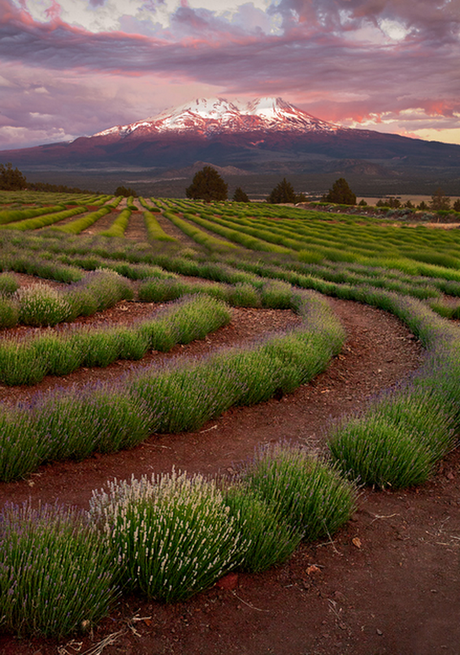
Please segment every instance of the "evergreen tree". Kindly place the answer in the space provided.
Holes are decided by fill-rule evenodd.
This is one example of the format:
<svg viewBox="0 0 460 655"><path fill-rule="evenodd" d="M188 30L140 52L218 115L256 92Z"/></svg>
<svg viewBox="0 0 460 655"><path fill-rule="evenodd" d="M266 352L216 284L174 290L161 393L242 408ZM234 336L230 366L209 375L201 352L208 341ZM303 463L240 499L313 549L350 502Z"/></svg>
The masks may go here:
<svg viewBox="0 0 460 655"><path fill-rule="evenodd" d="M20 190L26 188L27 184L25 176L16 168L13 170L11 163L8 163L6 167L2 164L0 164L0 190Z"/></svg>
<svg viewBox="0 0 460 655"><path fill-rule="evenodd" d="M444 191L439 187L433 195L430 205L430 209L435 211L442 210L450 210L450 198L444 194Z"/></svg>
<svg viewBox="0 0 460 655"><path fill-rule="evenodd" d="M458 199L454 202L453 207L454 211L459 212L460 212L460 199Z"/></svg>
<svg viewBox="0 0 460 655"><path fill-rule="evenodd" d="M137 198L137 194L135 190L131 188L123 186L118 186L116 190L114 195L119 196L128 197L132 196Z"/></svg>
<svg viewBox="0 0 460 655"><path fill-rule="evenodd" d="M198 171L195 175L190 186L186 188L186 193L187 197L195 200L202 199L208 202L226 200L228 196L228 186L218 172L210 166L205 166L202 170Z"/></svg>
<svg viewBox="0 0 460 655"><path fill-rule="evenodd" d="M344 178L340 178L335 181L332 187L329 191L325 198L326 201L338 204L352 205L356 205L356 196L351 190L347 182Z"/></svg>
<svg viewBox="0 0 460 655"><path fill-rule="evenodd" d="M237 187L234 193L233 197L233 201L236 202L242 202L246 203L250 202L248 195L240 188L242 187Z"/></svg>
<svg viewBox="0 0 460 655"><path fill-rule="evenodd" d="M283 178L282 182L279 183L271 192L268 198L267 197L267 202L272 204L289 203L296 203L296 196L292 184L287 181L286 178Z"/></svg>

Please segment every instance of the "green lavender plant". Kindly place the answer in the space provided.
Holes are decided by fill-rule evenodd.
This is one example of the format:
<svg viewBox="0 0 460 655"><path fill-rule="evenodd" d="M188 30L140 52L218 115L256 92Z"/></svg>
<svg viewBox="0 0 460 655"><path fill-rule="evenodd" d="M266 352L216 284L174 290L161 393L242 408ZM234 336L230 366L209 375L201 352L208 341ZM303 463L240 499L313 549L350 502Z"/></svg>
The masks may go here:
<svg viewBox="0 0 460 655"><path fill-rule="evenodd" d="M301 541L302 535L282 518L273 506L269 505L256 493L251 489L240 483L234 482L224 488L224 499L234 517L243 539L248 545L244 552L244 559L239 568L244 571L257 572L263 571L274 565L281 563L290 557Z"/></svg>
<svg viewBox="0 0 460 655"><path fill-rule="evenodd" d="M0 328L7 328L14 327L17 323L19 319L19 305L16 299L0 295Z"/></svg>
<svg viewBox="0 0 460 655"><path fill-rule="evenodd" d="M18 290L14 296L19 304L19 319L21 323L34 326L52 326L69 318L72 313L72 309L64 294L57 290L44 284L40 283L29 287L23 287Z"/></svg>
<svg viewBox="0 0 460 655"><path fill-rule="evenodd" d="M103 386L79 391L74 391L63 394L56 392L37 399L31 411L32 429L38 442L46 444L46 452L43 457L49 460L57 460L69 458L84 459L94 452L111 452L130 447L146 439L153 426L152 416L144 402L139 398L126 393L119 389L112 389Z"/></svg>
<svg viewBox="0 0 460 655"><path fill-rule="evenodd" d="M44 505L35 510L27 503L22 506L6 505L0 513L0 628L22 635L29 635L51 637L60 637L76 631L86 632L110 611L118 592L115 582L116 572L115 558L107 544L102 542L98 533L81 517L69 510L54 506Z"/></svg>
<svg viewBox="0 0 460 655"><path fill-rule="evenodd" d="M260 449L243 473L243 478L249 486L258 492L263 499L277 510L284 520L301 533L304 539L314 540L321 536L331 535L345 522L349 519L355 509L357 496L354 485L342 478L337 469L315 457L309 456L300 448L277 444L268 448Z"/></svg>
<svg viewBox="0 0 460 655"><path fill-rule="evenodd" d="M0 296L5 296L12 295L19 287L19 283L17 277L12 273L7 272L0 274Z"/></svg>
<svg viewBox="0 0 460 655"><path fill-rule="evenodd" d="M33 432L29 413L23 410L4 406L0 406L0 480L7 482L23 477L37 468L43 458L43 444L38 443Z"/></svg>
<svg viewBox="0 0 460 655"><path fill-rule="evenodd" d="M339 426L331 433L328 445L333 459L344 474L356 480L361 484L383 488L390 487L394 489L418 485L426 481L432 472L433 461L429 450L421 443L416 440L406 426L395 423L378 414L363 418L350 420Z"/></svg>
<svg viewBox="0 0 460 655"><path fill-rule="evenodd" d="M143 477L137 480L108 483L108 491L93 492L89 513L91 521L99 526L110 548L115 548L123 582L129 587L157 600L168 601L183 600L214 583L217 579L237 566L241 561L246 546L215 482L206 480L197 474L188 480L185 473L174 472L149 479Z"/></svg>

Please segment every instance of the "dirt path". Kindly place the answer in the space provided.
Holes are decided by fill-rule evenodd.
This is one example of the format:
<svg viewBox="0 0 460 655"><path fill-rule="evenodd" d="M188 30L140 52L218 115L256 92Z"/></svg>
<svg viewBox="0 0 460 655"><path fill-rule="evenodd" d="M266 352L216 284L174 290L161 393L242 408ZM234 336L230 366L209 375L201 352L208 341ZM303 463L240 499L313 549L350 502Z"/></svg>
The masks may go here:
<svg viewBox="0 0 460 655"><path fill-rule="evenodd" d="M103 654L174 655L438 655L460 654L460 583L459 553L460 539L460 515L459 452L454 452L444 461L435 479L418 489L396 493L364 491L356 515L330 542L302 546L287 564L258 575L239 574L236 588L228 589L216 586L185 603L162 605L137 598L126 598L112 616L97 628L92 638L84 637L81 653L110 633L123 631L114 644L104 649ZM324 433L331 419L359 409L379 390L395 385L419 366L423 355L419 344L394 317L367 306L331 299L332 306L350 335L343 351L314 382L285 397L253 407L231 410L196 433L154 436L132 451L94 457L82 463L67 462L44 467L26 481L0 485L0 502L31 498L87 506L92 489L102 486L107 479L169 470L173 464L190 472L224 473L252 454L256 444L287 438L318 448L324 443ZM56 641L0 639L0 653L7 655L58 655ZM136 614L147 619L135 623L137 635L125 623ZM68 646L67 653L77 652Z"/></svg>
<svg viewBox="0 0 460 655"><path fill-rule="evenodd" d="M162 213L156 213L155 217L165 233L172 237L176 239L184 246L194 248L198 247L198 244L194 240L187 236L184 232L168 219L164 217Z"/></svg>
<svg viewBox="0 0 460 655"><path fill-rule="evenodd" d="M135 240L137 243L147 241L148 236L143 217L143 213L140 211L136 211L131 214L129 222L127 228L125 232L124 237L131 240Z"/></svg>

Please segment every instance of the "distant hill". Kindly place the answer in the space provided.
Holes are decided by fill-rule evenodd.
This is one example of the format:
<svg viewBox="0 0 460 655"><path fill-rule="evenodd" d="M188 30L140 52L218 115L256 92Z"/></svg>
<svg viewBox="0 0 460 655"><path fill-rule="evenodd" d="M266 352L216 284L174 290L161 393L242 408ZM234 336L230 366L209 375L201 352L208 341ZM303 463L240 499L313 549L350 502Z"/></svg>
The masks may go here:
<svg viewBox="0 0 460 655"><path fill-rule="evenodd" d="M201 161L220 167L230 175L296 175L324 186L335 176L346 176L353 182L369 188L382 188L382 192L408 192L407 185L431 194L434 186L441 184L447 193L460 195L460 146L432 141L427 141L367 130L344 128L312 116L280 98L260 98L246 104L230 102L221 98L197 100L152 118L144 119L128 125L111 127L90 137L81 137L71 142L49 144L25 149L0 151L0 162L9 162L25 171L83 172L89 169L93 171L126 171L131 169L155 171L155 175L171 178L177 175L189 176Z"/></svg>

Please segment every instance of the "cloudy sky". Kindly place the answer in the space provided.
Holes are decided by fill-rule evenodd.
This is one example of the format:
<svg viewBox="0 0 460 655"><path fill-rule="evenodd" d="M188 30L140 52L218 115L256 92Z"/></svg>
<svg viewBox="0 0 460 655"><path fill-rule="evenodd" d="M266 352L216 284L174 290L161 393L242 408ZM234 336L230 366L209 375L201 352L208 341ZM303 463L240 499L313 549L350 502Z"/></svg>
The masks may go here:
<svg viewBox="0 0 460 655"><path fill-rule="evenodd" d="M198 97L216 96L246 100L259 96L279 96L318 117L341 124L460 144L460 0L231 0L0 0L0 149L24 147L90 135L114 125L133 122Z"/></svg>

